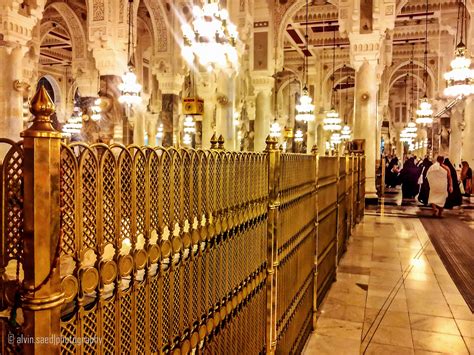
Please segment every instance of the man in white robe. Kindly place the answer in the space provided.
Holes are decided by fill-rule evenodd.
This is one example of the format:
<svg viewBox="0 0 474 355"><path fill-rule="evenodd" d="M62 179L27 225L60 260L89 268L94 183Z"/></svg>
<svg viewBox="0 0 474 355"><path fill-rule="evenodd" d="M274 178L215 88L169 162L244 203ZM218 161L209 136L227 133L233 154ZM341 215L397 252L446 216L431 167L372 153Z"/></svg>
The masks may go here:
<svg viewBox="0 0 474 355"><path fill-rule="evenodd" d="M428 203L432 205L433 211L433 216L441 217L446 200L448 196L448 190L450 194L453 190L451 174L449 170L443 163L445 157L438 156L436 162L429 169L427 173L426 177L428 181L430 190L429 195Z"/></svg>

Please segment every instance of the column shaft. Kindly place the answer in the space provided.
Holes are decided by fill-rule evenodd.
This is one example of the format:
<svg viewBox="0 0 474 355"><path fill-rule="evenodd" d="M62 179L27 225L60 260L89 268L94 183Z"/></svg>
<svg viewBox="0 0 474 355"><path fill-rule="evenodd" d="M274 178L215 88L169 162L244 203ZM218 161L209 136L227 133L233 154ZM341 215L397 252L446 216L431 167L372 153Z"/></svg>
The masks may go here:
<svg viewBox="0 0 474 355"><path fill-rule="evenodd" d="M356 76L355 115L354 138L359 139L365 139L366 171L366 197L375 197L376 192L375 177L376 148L377 140L377 114L376 110L377 90L377 78L375 65L364 62L357 72Z"/></svg>

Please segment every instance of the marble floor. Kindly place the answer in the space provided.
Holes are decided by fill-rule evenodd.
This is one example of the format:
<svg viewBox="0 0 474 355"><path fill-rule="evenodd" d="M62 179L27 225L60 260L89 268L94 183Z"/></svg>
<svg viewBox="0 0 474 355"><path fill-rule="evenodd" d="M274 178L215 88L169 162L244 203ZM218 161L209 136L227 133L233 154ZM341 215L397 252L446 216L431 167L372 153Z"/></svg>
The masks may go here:
<svg viewBox="0 0 474 355"><path fill-rule="evenodd" d="M466 304L433 247L419 218L415 216L409 216L369 214L365 216L363 222L357 226L338 269L337 277L320 309L316 330L311 335L305 347L304 354L428 354L436 353L465 354L474 353L474 316Z"/></svg>

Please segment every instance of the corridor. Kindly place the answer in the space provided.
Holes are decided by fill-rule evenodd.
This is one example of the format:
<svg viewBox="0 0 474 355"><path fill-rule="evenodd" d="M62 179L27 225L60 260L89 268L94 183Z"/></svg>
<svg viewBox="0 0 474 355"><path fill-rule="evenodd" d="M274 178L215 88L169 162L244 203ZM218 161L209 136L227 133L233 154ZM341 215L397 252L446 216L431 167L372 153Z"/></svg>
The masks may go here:
<svg viewBox="0 0 474 355"><path fill-rule="evenodd" d="M335 348L338 354L427 354L435 353L468 354L474 352L474 316L452 279L430 240L421 220L425 218L415 214L418 209L413 207L403 214L398 207L388 207L373 212L367 211L362 223L356 227L345 254L338 268L337 280L332 286L326 299L318 311L318 322L305 347L304 354L335 354ZM472 210L448 211L447 219L462 219L472 228Z"/></svg>

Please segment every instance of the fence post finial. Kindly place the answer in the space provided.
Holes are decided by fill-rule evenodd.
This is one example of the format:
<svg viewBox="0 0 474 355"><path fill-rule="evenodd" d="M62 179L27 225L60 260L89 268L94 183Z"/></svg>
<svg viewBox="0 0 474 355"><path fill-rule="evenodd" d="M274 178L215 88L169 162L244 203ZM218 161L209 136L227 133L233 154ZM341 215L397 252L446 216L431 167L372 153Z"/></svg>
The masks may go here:
<svg viewBox="0 0 474 355"><path fill-rule="evenodd" d="M211 149L217 149L218 147L218 139L216 133L217 132L214 132L210 140L211 145L210 148Z"/></svg>
<svg viewBox="0 0 474 355"><path fill-rule="evenodd" d="M218 149L223 150L225 149L224 144L225 143L223 135L221 134L218 139Z"/></svg>
<svg viewBox="0 0 474 355"><path fill-rule="evenodd" d="M24 246L23 267L24 271L23 290L21 301L24 317L23 333L26 338L35 339L59 338L61 332L60 328L61 306L64 301L64 295L61 284L60 271L60 254L61 250L60 237L60 203L60 175L61 133L53 128L50 116L54 113L55 107L45 88L41 86L36 93L31 102L30 110L34 116L33 123L29 128L22 132L24 152L23 170L24 208L24 221L23 242ZM36 341L23 344L25 353L43 353L60 354L61 343Z"/></svg>
<svg viewBox="0 0 474 355"><path fill-rule="evenodd" d="M51 116L55 113L55 106L49 95L47 91L42 84L32 99L30 106L30 111L34 117L32 126L27 129L27 131L31 131L52 132L57 133L52 124Z"/></svg>

